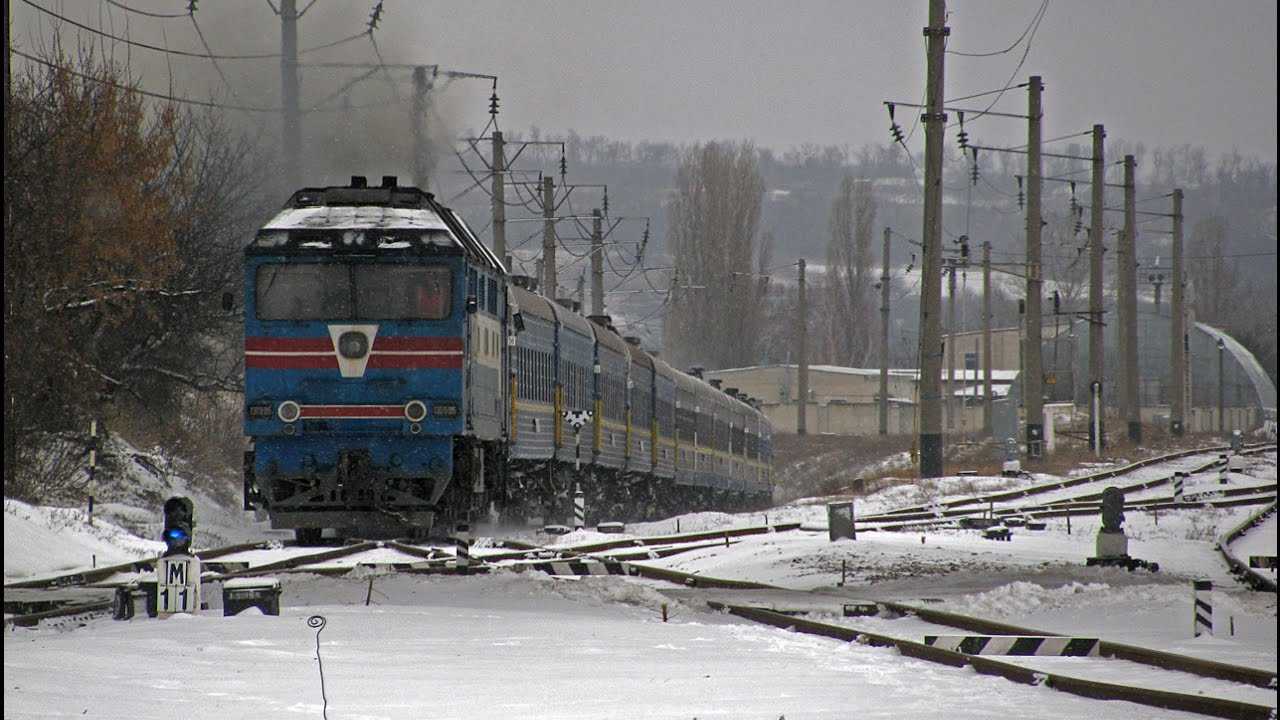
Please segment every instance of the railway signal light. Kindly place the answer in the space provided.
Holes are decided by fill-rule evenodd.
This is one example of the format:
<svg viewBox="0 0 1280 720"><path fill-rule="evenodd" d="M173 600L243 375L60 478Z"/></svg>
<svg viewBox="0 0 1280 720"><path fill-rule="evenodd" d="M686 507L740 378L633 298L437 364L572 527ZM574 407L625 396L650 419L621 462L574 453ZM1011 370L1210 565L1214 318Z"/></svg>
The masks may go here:
<svg viewBox="0 0 1280 720"><path fill-rule="evenodd" d="M192 501L185 497L171 497L165 503L163 508L164 520L164 528L162 534L162 540L166 543L167 549L164 555L189 554L191 545L194 522L194 509Z"/></svg>

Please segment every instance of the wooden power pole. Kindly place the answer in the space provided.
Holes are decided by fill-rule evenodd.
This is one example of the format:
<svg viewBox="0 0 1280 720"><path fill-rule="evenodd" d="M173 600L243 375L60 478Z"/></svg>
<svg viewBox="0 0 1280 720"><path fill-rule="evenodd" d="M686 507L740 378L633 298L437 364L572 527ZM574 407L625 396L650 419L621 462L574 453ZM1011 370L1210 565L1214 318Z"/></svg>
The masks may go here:
<svg viewBox="0 0 1280 720"><path fill-rule="evenodd" d="M542 185L542 199L544 223L542 254L544 276L543 281L543 295L554 301L557 296L557 276L556 255L557 245L554 215L555 209L554 186L553 178L548 176L543 178Z"/></svg>
<svg viewBox="0 0 1280 720"><path fill-rule="evenodd" d="M942 160L946 115L944 111L945 65L945 40L950 30L946 25L946 0L929 0L929 25L924 31L927 49L926 111L922 118L925 129L925 177L922 239L924 244L921 272L919 376L919 474L921 478L941 477L944 473L941 404L941 377L942 345L940 320L942 256Z"/></svg>
<svg viewBox="0 0 1280 720"><path fill-rule="evenodd" d="M1027 454L1032 459L1040 457L1043 435L1043 415L1042 308L1041 195L1042 185L1041 162L1041 100L1042 84L1040 76L1031 76L1028 89L1028 145L1027 168L1026 247L1027 274L1026 285L1026 322L1027 334L1024 369L1024 396Z"/></svg>
<svg viewBox="0 0 1280 720"><path fill-rule="evenodd" d="M1104 320L1104 263L1105 159L1104 137L1105 133L1103 125L1095 124L1092 129L1090 237L1089 249L1090 273L1089 298L1089 376L1091 389L1096 384L1098 396L1102 397L1105 379L1105 332L1107 325ZM1090 416L1089 431L1090 447L1103 447L1105 420L1104 406L1090 398ZM1096 438L1094 433L1100 434L1103 438Z"/></svg>
<svg viewBox="0 0 1280 720"><path fill-rule="evenodd" d="M508 271L512 270L506 257L505 180L505 154L504 139L502 133L495 129L492 134L492 152L491 165L493 174L491 191L493 244L493 250L498 259L508 265Z"/></svg>
<svg viewBox="0 0 1280 720"><path fill-rule="evenodd" d="M1170 381L1171 431L1174 436L1182 436L1184 432L1186 393L1184 382L1186 374L1186 338L1183 277L1183 217L1182 213L1183 191L1176 187L1173 191L1172 273L1171 344L1171 376Z"/></svg>
<svg viewBox="0 0 1280 720"><path fill-rule="evenodd" d="M1121 374L1121 406L1128 425L1128 437L1135 445L1142 442L1140 414L1138 364L1138 337L1136 283L1136 246L1135 157L1127 154L1124 158L1124 228L1117 255L1120 294L1117 302L1120 313L1119 336Z"/></svg>
<svg viewBox="0 0 1280 720"><path fill-rule="evenodd" d="M881 326L879 394L879 435L888 435L888 400L890 299L890 248L891 228L885 227L883 235L883 244L881 286Z"/></svg>
<svg viewBox="0 0 1280 720"><path fill-rule="evenodd" d="M281 21L282 134L281 139L284 158L285 179L288 184L287 192L291 193L301 187L301 130L299 102L299 84L297 50L297 24L298 16L296 0L281 0L279 13Z"/></svg>
<svg viewBox="0 0 1280 720"><path fill-rule="evenodd" d="M805 435L807 430L808 369L807 344L808 340L806 278L806 262L802 257L798 262L799 273L798 278L798 316L797 321L799 334L798 349L799 360L798 369L798 396L797 435Z"/></svg>
<svg viewBox="0 0 1280 720"><path fill-rule="evenodd" d="M425 191L429 189L429 144L425 127L428 108L428 96L431 86L426 66L416 66L412 73L413 93L411 126L413 141L413 157L412 162L414 186Z"/></svg>
<svg viewBox="0 0 1280 720"><path fill-rule="evenodd" d="M993 412L992 347L991 324L992 320L991 305L991 242L983 242L983 279L982 344L984 399L983 422L983 435L990 436L993 432Z"/></svg>
<svg viewBox="0 0 1280 720"><path fill-rule="evenodd" d="M591 315L601 315L605 314L603 267L603 257L602 214L600 209L593 209L592 213L591 266L592 277L591 288Z"/></svg>

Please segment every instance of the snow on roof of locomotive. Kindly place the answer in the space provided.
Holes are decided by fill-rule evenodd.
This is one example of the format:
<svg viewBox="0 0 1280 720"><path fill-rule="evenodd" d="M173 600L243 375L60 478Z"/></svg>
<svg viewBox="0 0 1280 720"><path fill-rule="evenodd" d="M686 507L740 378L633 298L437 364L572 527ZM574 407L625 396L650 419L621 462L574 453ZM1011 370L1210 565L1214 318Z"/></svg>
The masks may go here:
<svg viewBox="0 0 1280 720"><path fill-rule="evenodd" d="M286 208L261 229L266 230L315 229L326 230L365 229L448 230L448 226L435 211L419 208L401 208L363 205L359 206L326 206Z"/></svg>
<svg viewBox="0 0 1280 720"><path fill-rule="evenodd" d="M363 176L353 176L350 185L319 188L305 188L294 193L283 210L258 231L253 247L270 248L288 244L296 231L339 231L345 244L358 246L375 241L365 238L365 231L384 231L390 234L418 231L435 236L428 240L424 234L423 241L434 248L436 239L444 237L482 265L505 276L507 271L502 262L478 238L460 215L437 202L433 195L414 187L399 186L396 176L383 176L381 186L371 188ZM376 248L391 250L407 249L413 245L404 238L384 237L376 240ZM303 244L307 247L320 248L324 242L312 240Z"/></svg>

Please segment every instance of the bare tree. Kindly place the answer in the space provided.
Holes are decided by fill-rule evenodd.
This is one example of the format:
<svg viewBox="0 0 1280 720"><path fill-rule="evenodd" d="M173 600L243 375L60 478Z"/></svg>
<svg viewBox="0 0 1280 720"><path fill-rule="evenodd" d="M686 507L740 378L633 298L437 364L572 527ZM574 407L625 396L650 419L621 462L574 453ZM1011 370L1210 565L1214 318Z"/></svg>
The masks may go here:
<svg viewBox="0 0 1280 720"><path fill-rule="evenodd" d="M683 154L677 174L675 197L669 208L669 246L677 267L664 330L666 351L680 366L695 363L717 368L747 365L756 361L766 285L758 281L770 251L767 243L757 243L763 188L752 143L711 143L691 148Z"/></svg>
<svg viewBox="0 0 1280 720"><path fill-rule="evenodd" d="M10 135L5 157L4 277L5 281L5 493L31 497L40 487L15 485L15 467L33 467L32 458L66 431L85 427L87 417L102 417L104 401L119 396L141 406L172 411L148 415L153 424L180 424L174 403L164 403L189 391L238 390L240 353L236 341L236 316L221 309L220 294L238 288L240 244L261 202L251 172L253 149L232 139L212 117L187 114L172 105L153 106L130 88L125 70L84 53L74 60L51 54L48 68L32 66L14 81L7 114Z"/></svg>
<svg viewBox="0 0 1280 720"><path fill-rule="evenodd" d="M846 172L830 209L825 286L829 304L826 321L834 352L834 360L841 365L864 366L870 362L875 323L870 290L875 281L871 255L871 238L876 216L877 206L871 181L856 179Z"/></svg>
<svg viewBox="0 0 1280 720"><path fill-rule="evenodd" d="M1225 257L1227 238L1227 223L1222 217L1212 216L1196 223L1193 229L1189 247L1196 248L1199 258L1187 263L1192 307L1198 320L1220 328L1226 328L1236 310L1235 303L1239 287L1239 276L1235 262Z"/></svg>

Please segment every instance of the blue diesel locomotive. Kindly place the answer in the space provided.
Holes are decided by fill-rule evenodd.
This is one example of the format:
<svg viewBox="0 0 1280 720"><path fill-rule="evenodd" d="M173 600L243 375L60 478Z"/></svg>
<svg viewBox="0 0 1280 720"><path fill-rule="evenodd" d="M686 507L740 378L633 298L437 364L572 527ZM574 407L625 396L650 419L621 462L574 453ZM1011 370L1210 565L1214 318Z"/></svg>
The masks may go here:
<svg viewBox="0 0 1280 720"><path fill-rule="evenodd" d="M360 537L424 536L435 526L497 516L512 522L563 518L575 489L585 493L590 519L640 519L699 509L738 509L766 503L771 497L771 426L760 411L738 394L725 392L668 365L617 334L607 317L587 318L538 294L533 279L510 275L458 215L418 188L400 186L388 175L378 188L355 176L348 187L307 188L294 193L282 211L262 228L245 251L245 430L252 448L245 453L244 507L266 511L275 528L294 528L300 543L317 542L324 527Z"/></svg>

